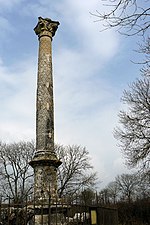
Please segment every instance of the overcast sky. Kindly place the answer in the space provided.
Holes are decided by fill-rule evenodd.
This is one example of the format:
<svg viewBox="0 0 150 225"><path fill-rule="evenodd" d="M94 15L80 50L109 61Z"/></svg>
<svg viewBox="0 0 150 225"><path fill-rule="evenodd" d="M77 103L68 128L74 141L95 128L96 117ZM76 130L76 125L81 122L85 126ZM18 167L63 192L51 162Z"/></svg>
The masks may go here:
<svg viewBox="0 0 150 225"><path fill-rule="evenodd" d="M115 176L124 172L128 172L125 168L123 159L116 141L113 136L113 131L118 123L118 116L119 110L123 107L120 101L123 91L139 74L139 67L131 62L134 58L137 40L133 38L124 37L112 30L105 32L100 32L102 25L98 22L94 22L96 18L92 17L90 12L94 13L96 10L103 11L102 0L29 0L0 0L0 139L5 142L9 142L35 139L35 104L37 69L38 45L38 40L33 30L37 23L39 16L46 17L59 21L60 25L53 40L53 62L55 109L55 142L65 145L72 144L77 144L86 147L90 154L92 163L102 182L102 186L113 180Z"/></svg>

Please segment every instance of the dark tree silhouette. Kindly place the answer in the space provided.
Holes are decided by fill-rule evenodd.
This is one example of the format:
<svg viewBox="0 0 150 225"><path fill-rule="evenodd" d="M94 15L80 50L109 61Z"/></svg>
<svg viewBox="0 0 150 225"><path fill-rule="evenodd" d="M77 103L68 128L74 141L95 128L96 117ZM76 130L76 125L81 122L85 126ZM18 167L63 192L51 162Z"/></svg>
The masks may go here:
<svg viewBox="0 0 150 225"><path fill-rule="evenodd" d="M87 151L85 147L77 146L79 145L66 146L56 145L55 148L58 158L62 161L62 165L58 168L58 192L60 197L65 196L73 196L78 191L82 189L87 187L94 186L97 179L96 173L94 172L93 171L93 167L90 162L89 152Z"/></svg>
<svg viewBox="0 0 150 225"><path fill-rule="evenodd" d="M32 142L28 142L20 141L22 142L8 144L0 142L0 180L1 178L0 186L1 196L5 199L9 198L13 203L23 202L30 193L33 185L33 172L31 168L28 163L32 158L34 151L34 143Z"/></svg>
<svg viewBox="0 0 150 225"><path fill-rule="evenodd" d="M147 35L150 27L150 1L148 0L106 0L104 1L103 1L105 6L106 12L102 12L99 10L96 11L96 13L92 13L92 15L96 16L98 22L99 21L103 21L104 23L104 29L115 28L117 28L119 32L124 34L128 36L130 36L138 34L144 36L142 35Z"/></svg>
<svg viewBox="0 0 150 225"><path fill-rule="evenodd" d="M140 166L141 171L148 175L150 171L150 114L150 80L148 76L143 79L138 79L134 82L130 86L129 90L125 90L123 95L122 100L127 106L127 110L121 111L119 115L121 127L117 127L115 131L115 136L120 142L120 146L122 151L125 156L127 164L131 167Z"/></svg>

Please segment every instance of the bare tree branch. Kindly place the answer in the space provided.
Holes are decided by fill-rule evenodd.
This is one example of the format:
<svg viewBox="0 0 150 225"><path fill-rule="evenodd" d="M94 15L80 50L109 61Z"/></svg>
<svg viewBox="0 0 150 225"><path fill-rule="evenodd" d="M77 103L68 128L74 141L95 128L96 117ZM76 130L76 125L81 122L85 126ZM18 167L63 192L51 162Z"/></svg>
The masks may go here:
<svg viewBox="0 0 150 225"><path fill-rule="evenodd" d="M119 32L124 34L128 36L137 35L137 34L142 35L147 35L150 25L150 13L149 0L142 1L134 0L115 0L111 1L111 0L106 1L110 3L103 5L106 6L106 9L110 8L110 10L106 12L102 13L97 10L96 13L91 13L92 15L96 17L99 22L103 21L105 29L113 28L117 28Z"/></svg>
<svg viewBox="0 0 150 225"><path fill-rule="evenodd" d="M34 152L34 143L32 142L21 142L9 144L6 144L1 142L0 145L0 177L2 181L0 184L1 193L3 197L7 197L9 196L12 200L13 201L17 201L26 198L27 192L28 194L30 189L31 191L31 185L33 181L33 173L31 169L28 164L32 157Z"/></svg>
<svg viewBox="0 0 150 225"><path fill-rule="evenodd" d="M68 146L64 146L56 145L55 148L57 154L60 160L62 161L62 165L58 168L58 181L59 189L58 187L59 196L61 197L67 194L72 194L76 193L76 191L80 190L81 187L87 187L95 184L97 177L95 172L93 172L93 167L90 163L89 153L86 149L85 147L77 146L79 145Z"/></svg>
<svg viewBox="0 0 150 225"><path fill-rule="evenodd" d="M150 83L149 76L145 78L136 80L131 86L130 84L129 91L125 90L123 95L122 100L128 107L126 111L121 111L119 115L121 127L117 127L114 134L116 138L120 141L120 146L123 153L126 159L127 164L131 167L139 166L143 172L149 173L150 159Z"/></svg>

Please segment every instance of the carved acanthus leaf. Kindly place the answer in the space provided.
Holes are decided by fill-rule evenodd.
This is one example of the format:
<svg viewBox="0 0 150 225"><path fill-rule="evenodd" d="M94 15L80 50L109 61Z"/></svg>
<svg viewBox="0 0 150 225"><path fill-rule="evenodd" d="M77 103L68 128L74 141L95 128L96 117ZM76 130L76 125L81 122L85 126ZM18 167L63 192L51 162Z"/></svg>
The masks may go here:
<svg viewBox="0 0 150 225"><path fill-rule="evenodd" d="M44 18L40 17L38 18L39 20L37 25L34 29L35 33L38 35L40 35L43 31L47 31L51 33L52 35L53 36L54 36L59 24L61 24L57 21L52 21L52 20L48 18Z"/></svg>

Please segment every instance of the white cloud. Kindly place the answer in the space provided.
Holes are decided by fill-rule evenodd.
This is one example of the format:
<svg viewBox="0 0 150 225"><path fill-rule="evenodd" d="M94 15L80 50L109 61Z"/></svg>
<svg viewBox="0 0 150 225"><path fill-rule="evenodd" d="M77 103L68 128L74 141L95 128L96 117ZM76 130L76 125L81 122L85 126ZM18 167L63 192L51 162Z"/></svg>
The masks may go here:
<svg viewBox="0 0 150 225"><path fill-rule="evenodd" d="M69 24L71 30L75 32L78 39L78 41L82 48L84 47L89 52L92 54L94 53L97 58L98 56L101 61L101 56L103 56L102 60L106 57L112 57L116 53L118 45L118 36L111 30L102 33L98 32L102 29L102 23L94 23L95 17L91 16L90 12L93 12L101 8L102 5L103 4L96 0L94 1L71 1L67 0L65 5L64 8L70 7L69 8L68 12L67 10L67 15L64 15L66 24Z"/></svg>
<svg viewBox="0 0 150 225"><path fill-rule="evenodd" d="M0 11L2 11L4 9L8 10L14 7L16 7L17 4L22 2L24 0L0 0L0 7L1 5Z"/></svg>
<svg viewBox="0 0 150 225"><path fill-rule="evenodd" d="M76 115L70 104L66 103L66 99L64 99L64 104L70 108L60 108L58 109L56 104L56 141L65 145L70 144L78 144L82 146L85 146L90 153L92 159L92 163L95 169L99 174L99 178L102 182L101 186L106 185L109 181L113 180L117 173L123 171L124 165L122 165L121 170L117 170L121 167L116 167L116 161L120 156L119 150L116 145L117 145L116 141L113 136L113 130L116 124L117 119L116 115L119 109L119 105L114 105L112 104L108 107L107 103L105 106L99 105L98 109L94 106L92 113L89 109L86 111L81 109L81 115ZM89 95L86 100L87 101L93 97ZM72 98L69 99L72 101Z"/></svg>
<svg viewBox="0 0 150 225"><path fill-rule="evenodd" d="M0 85L1 93L0 102L1 106L0 117L0 132L1 140L5 141L9 141L23 139L31 139L35 136L34 132L35 102L35 92L36 76L35 67L35 63L34 59L29 59L22 63L18 63L16 67L13 64L13 69L8 67L7 69L1 62L0 69Z"/></svg>
<svg viewBox="0 0 150 225"><path fill-rule="evenodd" d="M69 1L71 0L60 1L55 3L49 4L49 1L45 0L46 1L38 1L32 4L28 2L24 8L23 6L23 12L27 15L33 15L37 17L40 16L47 17L51 17L51 19L55 19L60 21L61 25L59 26L63 33L65 29L65 37L66 41L68 36L72 35L70 39L74 38L79 49L79 53L84 52L87 58L86 52L94 56L93 61L99 58L99 60L103 62L105 59L109 59L115 55L117 51L118 45L118 37L115 32L109 31L102 33L98 32L102 29L102 23L94 23L95 17L91 16L90 12L94 12L97 10L102 8L102 3L97 0L89 1L75 1L77 0ZM69 42L68 45L69 47Z"/></svg>
<svg viewBox="0 0 150 225"><path fill-rule="evenodd" d="M40 0L26 3L18 13L22 14L25 18L30 16L35 17L41 16L53 19L60 20L61 24L54 39L53 44L55 48L53 52L54 78L55 112L56 134L56 142L63 144L80 144L87 147L90 153L94 167L99 172L100 178L103 182L111 181L111 176L113 177L120 165L116 161L120 159L120 155L115 142L112 132L117 120L117 115L120 105L118 95L118 102L116 102L116 96L120 91L114 89L113 84L104 78L102 71L116 55L119 49L119 40L116 34L112 31L100 33L100 24L93 22L94 18L89 14L102 6L98 0L89 1L71 0L60 1L49 4L48 0ZM0 60L0 88L2 92L0 99L0 103L3 110L0 111L0 135L2 140L10 141L23 139L28 141L35 136L35 95L36 75L37 65L36 60L29 57L22 62L18 58L18 63L9 67L3 64L2 60ZM21 50L26 54L26 49ZM11 41L21 41L17 39ZM8 21L8 29L9 25L10 21Z"/></svg>
<svg viewBox="0 0 150 225"><path fill-rule="evenodd" d="M12 27L10 21L4 17L0 16L0 30L1 30L0 34L1 42L5 38L6 39L6 36L9 40L9 37L10 33L14 32L15 28ZM6 41L8 40L6 40L4 40Z"/></svg>

